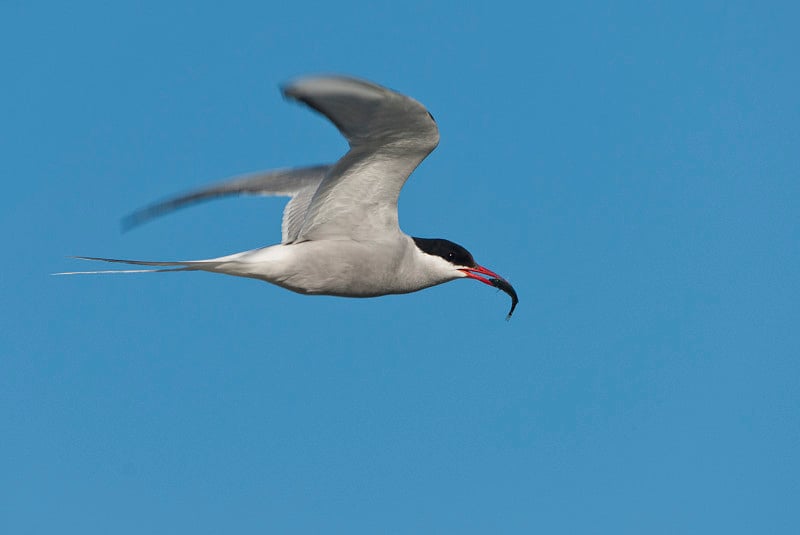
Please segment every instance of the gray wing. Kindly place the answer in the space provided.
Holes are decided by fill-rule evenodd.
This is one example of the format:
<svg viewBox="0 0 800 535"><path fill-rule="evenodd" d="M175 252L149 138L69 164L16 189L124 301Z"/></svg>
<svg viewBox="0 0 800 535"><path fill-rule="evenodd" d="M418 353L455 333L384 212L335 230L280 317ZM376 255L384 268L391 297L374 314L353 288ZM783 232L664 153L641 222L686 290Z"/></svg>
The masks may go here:
<svg viewBox="0 0 800 535"><path fill-rule="evenodd" d="M401 188L411 173L438 144L439 132L431 114L416 100L370 82L339 76L322 76L301 79L284 87L283 92L286 97L303 103L327 117L349 142L350 150L330 170L314 194L305 214L305 219L297 237L297 241L343 237L359 239L385 236L387 232L398 232L397 203Z"/></svg>
<svg viewBox="0 0 800 535"><path fill-rule="evenodd" d="M315 192L330 169L331 165L321 165L305 168L285 169L251 174L226 180L217 184L156 203L134 212L123 219L122 224L124 231L181 208L201 202L221 197L245 194L271 196L286 196L291 197L284 210L282 224L282 243L289 243L296 239L305 217L305 214Z"/></svg>

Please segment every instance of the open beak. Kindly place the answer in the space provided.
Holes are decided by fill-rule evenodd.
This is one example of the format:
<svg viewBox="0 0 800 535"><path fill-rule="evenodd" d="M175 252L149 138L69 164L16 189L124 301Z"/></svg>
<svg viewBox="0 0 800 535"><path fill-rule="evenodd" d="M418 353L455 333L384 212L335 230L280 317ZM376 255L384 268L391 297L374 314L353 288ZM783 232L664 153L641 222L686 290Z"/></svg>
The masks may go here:
<svg viewBox="0 0 800 535"><path fill-rule="evenodd" d="M502 290L510 296L512 300L511 308L507 316L506 320L510 319L519 301L516 292L510 283L502 277L491 271L481 266L476 266L473 268L460 268L459 270L465 274L469 278L477 280L483 283ZM491 278L484 277L480 275L485 275Z"/></svg>
<svg viewBox="0 0 800 535"><path fill-rule="evenodd" d="M477 274L487 275L492 278L498 279L502 279L502 277L495 273L481 266L477 266L473 268L464 268L458 269L462 272L468 277L479 281L491 286L495 285L488 279Z"/></svg>

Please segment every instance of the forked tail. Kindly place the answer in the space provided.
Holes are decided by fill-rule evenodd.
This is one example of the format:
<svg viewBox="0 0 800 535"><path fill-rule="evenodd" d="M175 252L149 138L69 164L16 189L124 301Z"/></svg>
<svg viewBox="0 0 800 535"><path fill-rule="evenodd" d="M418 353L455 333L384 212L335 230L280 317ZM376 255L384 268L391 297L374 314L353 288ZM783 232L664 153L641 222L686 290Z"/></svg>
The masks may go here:
<svg viewBox="0 0 800 535"><path fill-rule="evenodd" d="M135 265L160 267L160 269L105 270L63 272L55 273L52 275L102 274L119 274L142 273L165 272L194 271L207 269L212 263L201 261L161 262L106 258L94 257L74 256L70 258L84 260L97 261Z"/></svg>

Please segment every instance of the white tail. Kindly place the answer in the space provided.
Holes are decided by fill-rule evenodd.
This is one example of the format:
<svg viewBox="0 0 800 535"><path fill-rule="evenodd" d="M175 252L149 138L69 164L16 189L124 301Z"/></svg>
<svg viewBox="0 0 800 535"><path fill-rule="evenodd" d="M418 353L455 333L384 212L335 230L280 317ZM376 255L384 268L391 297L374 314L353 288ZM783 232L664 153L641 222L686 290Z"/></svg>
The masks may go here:
<svg viewBox="0 0 800 535"><path fill-rule="evenodd" d="M159 269L145 269L123 270L106 270L84 271L65 272L53 273L53 275L69 275L92 274L121 274L144 273L191 271L203 269L196 265L204 262L191 261L177 262L157 262L133 260L92 257L74 256L73 258L82 260L97 261L135 265L154 266L170 266Z"/></svg>

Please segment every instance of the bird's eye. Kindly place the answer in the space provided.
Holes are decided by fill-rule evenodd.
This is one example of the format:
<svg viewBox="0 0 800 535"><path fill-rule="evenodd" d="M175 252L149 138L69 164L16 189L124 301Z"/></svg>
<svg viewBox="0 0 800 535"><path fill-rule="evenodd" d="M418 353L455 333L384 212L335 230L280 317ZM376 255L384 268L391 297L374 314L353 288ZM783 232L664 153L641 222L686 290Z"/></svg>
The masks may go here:
<svg viewBox="0 0 800 535"><path fill-rule="evenodd" d="M448 254L448 259L450 260L454 260L456 255L455 256L455 252L451 251Z"/></svg>

